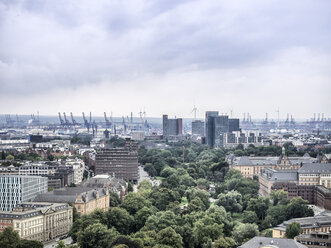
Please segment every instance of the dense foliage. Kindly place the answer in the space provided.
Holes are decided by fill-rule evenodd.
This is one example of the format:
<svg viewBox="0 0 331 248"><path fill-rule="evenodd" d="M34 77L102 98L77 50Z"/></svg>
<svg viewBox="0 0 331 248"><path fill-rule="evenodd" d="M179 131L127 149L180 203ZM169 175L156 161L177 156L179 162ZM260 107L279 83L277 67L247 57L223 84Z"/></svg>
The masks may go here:
<svg viewBox="0 0 331 248"><path fill-rule="evenodd" d="M98 210L88 215L82 216L75 221L71 233L72 237L82 247L101 247L106 244L118 243L119 238L134 243L136 247L185 247L189 248L212 247L236 247L260 232L291 218L312 215L312 210L307 206L307 202L298 197L288 200L286 192L282 191L273 192L269 197L258 197L259 185L257 179L244 178L239 171L229 169L224 157L228 151L220 149L210 149L205 146L187 141L173 144L167 150L139 148L139 159L150 175L161 180L161 186L152 186L150 181L144 180L139 184L137 192L129 192L121 203L115 197L111 208L107 211ZM211 191L215 186L215 192Z"/></svg>

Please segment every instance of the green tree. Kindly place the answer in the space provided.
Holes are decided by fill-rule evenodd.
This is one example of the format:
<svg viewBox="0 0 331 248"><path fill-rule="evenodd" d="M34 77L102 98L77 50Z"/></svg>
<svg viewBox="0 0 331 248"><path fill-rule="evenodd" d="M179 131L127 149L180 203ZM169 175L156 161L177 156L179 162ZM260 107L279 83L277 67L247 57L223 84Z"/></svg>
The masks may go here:
<svg viewBox="0 0 331 248"><path fill-rule="evenodd" d="M143 207L142 209L138 210L134 217L135 230L140 230L145 224L147 220L150 216L154 214L154 210L151 208Z"/></svg>
<svg viewBox="0 0 331 248"><path fill-rule="evenodd" d="M149 180L145 179L143 180L139 183L138 188L139 192L145 191L147 190L151 190L152 188L152 184Z"/></svg>
<svg viewBox="0 0 331 248"><path fill-rule="evenodd" d="M238 192L233 190L225 194L221 193L220 195L219 193L218 199L215 203L216 205L224 207L226 211L228 211L232 213L237 212L241 212L242 210L242 195Z"/></svg>
<svg viewBox="0 0 331 248"><path fill-rule="evenodd" d="M125 196L122 205L121 203L121 207L125 209L132 215L134 215L136 212L144 207L148 207L148 209L151 205L151 202L145 198L141 195L136 193L130 192Z"/></svg>
<svg viewBox="0 0 331 248"><path fill-rule="evenodd" d="M273 202L273 206L275 206L279 204L281 204L286 205L288 202L287 198L288 194L289 193L283 190L273 190L270 195L272 202Z"/></svg>
<svg viewBox="0 0 331 248"><path fill-rule="evenodd" d="M15 247L18 248L43 248L44 246L42 242L34 240L20 240L19 244Z"/></svg>
<svg viewBox="0 0 331 248"><path fill-rule="evenodd" d="M190 202L194 199L198 197L204 204L204 210L208 209L210 205L210 201L209 200L210 194L204 190L203 190L196 188L189 188L185 193L186 196L189 202Z"/></svg>
<svg viewBox="0 0 331 248"><path fill-rule="evenodd" d="M181 201L181 198L178 192L167 188L161 187L162 188L158 188L154 189L150 196L150 197L152 200L152 204L157 208L162 211L166 210L167 205L171 203L176 201L179 202Z"/></svg>
<svg viewBox="0 0 331 248"><path fill-rule="evenodd" d="M292 239L300 234L302 230L299 223L293 222L291 223L286 226L286 230L285 237L291 239Z"/></svg>
<svg viewBox="0 0 331 248"><path fill-rule="evenodd" d="M8 160L12 161L16 158L12 155L10 153L7 157L6 155L6 160Z"/></svg>
<svg viewBox="0 0 331 248"><path fill-rule="evenodd" d="M232 238L228 237L223 237L215 241L212 247L213 248L234 248L236 247L235 242Z"/></svg>
<svg viewBox="0 0 331 248"><path fill-rule="evenodd" d="M133 186L131 182L128 182L128 192L133 192Z"/></svg>
<svg viewBox="0 0 331 248"><path fill-rule="evenodd" d="M181 248L183 247L182 243L182 236L181 238L180 234L176 233L174 229L170 227L167 227L159 232L156 237L156 240L158 244L165 245L174 248Z"/></svg>
<svg viewBox="0 0 331 248"><path fill-rule="evenodd" d="M110 207L116 207L120 205L121 203L120 199L117 193L111 192L109 194Z"/></svg>
<svg viewBox="0 0 331 248"><path fill-rule="evenodd" d="M0 234L0 247L12 248L16 248L20 241L20 238L18 232L14 231L15 230L11 227L6 227Z"/></svg>
<svg viewBox="0 0 331 248"><path fill-rule="evenodd" d="M78 243L80 247L89 248L101 248L108 247L118 234L118 233L115 228L110 229L107 229L107 226L98 223L89 226L84 230L79 231L78 236Z"/></svg>
<svg viewBox="0 0 331 248"><path fill-rule="evenodd" d="M267 209L268 210L270 203L270 202L269 198L265 197L259 197L257 198L252 198L248 203L247 210L252 211L254 211L260 220L263 220L265 217Z"/></svg>
<svg viewBox="0 0 331 248"><path fill-rule="evenodd" d="M175 229L176 226L178 225L179 217L175 215L172 211L160 211L162 212L158 212L154 215L150 216L147 220L143 229L148 230L152 230L159 231L163 229L168 227L172 227Z"/></svg>
<svg viewBox="0 0 331 248"><path fill-rule="evenodd" d="M287 219L304 217L313 216L314 214L314 213L312 209L308 207L308 201L304 200L300 197L296 197L291 199L289 204L287 206L286 211L287 215Z"/></svg>
<svg viewBox="0 0 331 248"><path fill-rule="evenodd" d="M118 231L122 234L128 234L131 232L134 225L134 219L125 209L117 207L114 207L109 209L107 213L108 223L108 227L115 227L117 231Z"/></svg>
<svg viewBox="0 0 331 248"><path fill-rule="evenodd" d="M240 245L250 239L258 235L259 233L258 227L256 224L252 224L248 223L249 224L244 224L236 226L234 229L233 233L233 237L238 245Z"/></svg>
<svg viewBox="0 0 331 248"><path fill-rule="evenodd" d="M251 211L245 210L242 215L243 219L242 222L245 223L256 223L258 222L258 218L255 212L253 211Z"/></svg>
<svg viewBox="0 0 331 248"><path fill-rule="evenodd" d="M64 242L65 241L59 240L57 243L56 247L54 248L66 248L66 246Z"/></svg>

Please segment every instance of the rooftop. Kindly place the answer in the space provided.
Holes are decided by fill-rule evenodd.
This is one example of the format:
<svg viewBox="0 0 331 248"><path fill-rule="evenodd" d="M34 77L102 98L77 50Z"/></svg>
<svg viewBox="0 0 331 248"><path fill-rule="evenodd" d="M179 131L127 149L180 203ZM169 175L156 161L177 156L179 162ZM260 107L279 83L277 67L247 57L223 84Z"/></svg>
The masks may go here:
<svg viewBox="0 0 331 248"><path fill-rule="evenodd" d="M299 243L292 239L271 238L267 237L255 237L239 247L240 248L288 248L306 248L308 247L304 245Z"/></svg>
<svg viewBox="0 0 331 248"><path fill-rule="evenodd" d="M299 173L318 173L316 174L323 173L331 173L331 163L305 163L307 164L303 164L303 166L299 169Z"/></svg>

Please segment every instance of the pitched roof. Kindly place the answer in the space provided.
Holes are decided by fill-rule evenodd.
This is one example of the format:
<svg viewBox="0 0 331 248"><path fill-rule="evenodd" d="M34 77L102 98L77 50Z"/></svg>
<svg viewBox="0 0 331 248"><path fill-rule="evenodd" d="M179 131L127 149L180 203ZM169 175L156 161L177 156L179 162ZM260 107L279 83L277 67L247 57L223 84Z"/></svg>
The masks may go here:
<svg viewBox="0 0 331 248"><path fill-rule="evenodd" d="M299 173L331 173L331 163L306 163L308 164L303 164L303 166L299 169Z"/></svg>
<svg viewBox="0 0 331 248"><path fill-rule="evenodd" d="M267 237L255 237L239 247L240 248L285 248L283 247L290 248L306 248L308 247L304 245L299 243L292 239L271 238Z"/></svg>

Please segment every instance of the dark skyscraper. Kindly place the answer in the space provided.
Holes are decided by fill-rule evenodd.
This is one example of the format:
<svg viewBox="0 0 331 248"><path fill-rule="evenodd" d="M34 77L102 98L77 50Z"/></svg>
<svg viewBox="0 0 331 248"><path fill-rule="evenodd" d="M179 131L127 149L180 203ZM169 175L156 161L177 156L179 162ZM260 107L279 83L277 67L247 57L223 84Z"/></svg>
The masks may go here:
<svg viewBox="0 0 331 248"><path fill-rule="evenodd" d="M206 143L211 147L223 147L224 139L224 134L233 132L234 131L240 131L239 126L239 119L229 119L227 115L223 115L219 116L217 111L207 111L206 114Z"/></svg>
<svg viewBox="0 0 331 248"><path fill-rule="evenodd" d="M205 135L204 128L205 130L204 123L205 122L198 120L196 120L192 122L192 135L197 135L201 136L201 137Z"/></svg>

